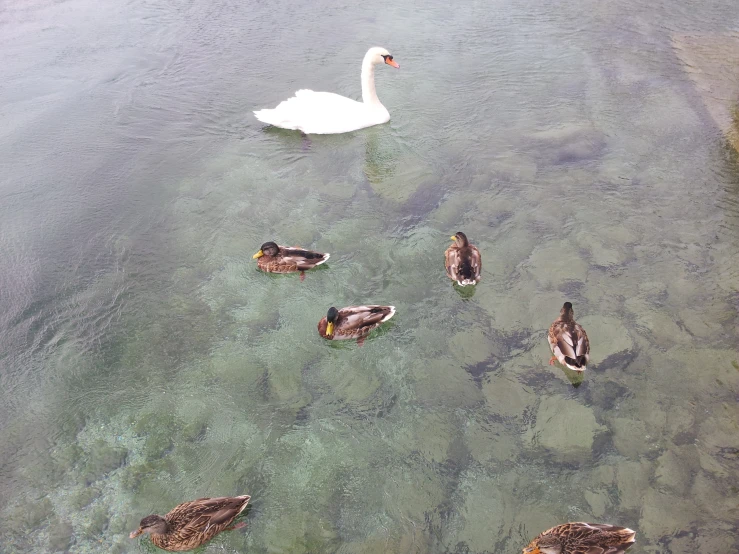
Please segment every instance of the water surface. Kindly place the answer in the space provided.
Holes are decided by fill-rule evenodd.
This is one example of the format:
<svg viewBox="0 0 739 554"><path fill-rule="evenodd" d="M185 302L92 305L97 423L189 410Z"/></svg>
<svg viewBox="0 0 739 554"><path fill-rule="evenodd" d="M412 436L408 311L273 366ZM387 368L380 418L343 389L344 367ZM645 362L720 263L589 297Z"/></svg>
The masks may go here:
<svg viewBox="0 0 739 554"><path fill-rule="evenodd" d="M219 536L202 552L516 553L537 533L563 521L586 520L623 524L638 531L634 553L734 553L739 547L737 492L739 485L739 319L739 159L725 145L673 50L671 33L719 34L739 29L735 2L642 2L474 2L462 8L445 3L377 2L353 5L264 2L33 1L0 4L0 252L0 542L2 552L153 552L149 541L127 539L141 517L197 497L247 493L254 497L246 530ZM311 136L263 128L250 114L306 87L359 97L359 65L365 50L379 44L391 50L402 69L377 68L377 92L393 117L387 125L339 136ZM394 303L399 314L361 347L320 341L315 326L330 305ZM590 334L593 361L584 379L549 364L545 331L567 299ZM259 274L250 255L267 239L332 252L330 263L305 278ZM464 230L483 253L483 280L472 294L455 291L443 273L443 251L457 230Z"/></svg>

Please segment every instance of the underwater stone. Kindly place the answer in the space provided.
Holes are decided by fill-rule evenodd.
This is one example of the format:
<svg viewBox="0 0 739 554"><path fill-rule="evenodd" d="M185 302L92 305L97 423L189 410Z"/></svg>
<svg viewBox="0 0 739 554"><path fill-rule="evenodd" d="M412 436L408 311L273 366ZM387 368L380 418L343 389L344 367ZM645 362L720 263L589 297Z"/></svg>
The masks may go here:
<svg viewBox="0 0 739 554"><path fill-rule="evenodd" d="M733 317L735 312L731 306L727 305L724 307L715 307L693 306L679 310L678 315L683 325L694 335L701 338L709 338L715 336L720 336L724 334L724 329L721 322L727 322Z"/></svg>
<svg viewBox="0 0 739 554"><path fill-rule="evenodd" d="M604 485L608 486L612 485L615 479L615 471L614 467L606 465L597 465L592 471L589 477L589 482L596 486Z"/></svg>
<svg viewBox="0 0 739 554"><path fill-rule="evenodd" d="M486 360L494 353L495 349L492 340L486 337L482 330L478 328L471 329L454 334L449 344L453 345L452 352L462 365L474 365L482 362Z"/></svg>
<svg viewBox="0 0 739 554"><path fill-rule="evenodd" d="M166 429L162 430L156 430L147 436L142 453L148 459L156 459L162 457L174 447L174 442Z"/></svg>
<svg viewBox="0 0 739 554"><path fill-rule="evenodd" d="M593 262L596 265L606 267L620 265L626 262L627 258L627 252L613 248L608 246L598 237L589 232L582 231L576 236L576 240L579 246L589 251Z"/></svg>
<svg viewBox="0 0 739 554"><path fill-rule="evenodd" d="M610 356L617 354L630 352L634 349L635 343L633 338L620 319L604 315L595 314L578 316L577 305L574 305L576 321L582 325L589 337L591 352L591 363L597 367L598 363L604 361Z"/></svg>
<svg viewBox="0 0 739 554"><path fill-rule="evenodd" d="M699 552L696 548L692 537L687 535L670 539L669 544L669 554L695 554Z"/></svg>
<svg viewBox="0 0 739 554"><path fill-rule="evenodd" d="M8 519L12 527L23 529L34 530L44 521L51 517L54 512L52 504L48 496L38 500L28 499L25 503L13 509Z"/></svg>
<svg viewBox="0 0 739 554"><path fill-rule="evenodd" d="M695 426L695 419L692 411L676 404L672 404L667 412L666 425L666 433L671 438L689 431Z"/></svg>
<svg viewBox="0 0 739 554"><path fill-rule="evenodd" d="M493 462L504 462L514 460L520 449L520 444L507 427L501 424L486 423L482 424L473 420L465 430L465 444L471 455L477 462L485 464Z"/></svg>
<svg viewBox="0 0 739 554"><path fill-rule="evenodd" d="M533 446L540 445L554 452L561 457L568 458L590 458L595 435L606 430L604 426L598 424L591 409L578 403L577 401L555 396L547 396L541 402L536 418L536 425L526 433L526 440Z"/></svg>
<svg viewBox="0 0 739 554"><path fill-rule="evenodd" d="M691 488L689 497L702 507L702 511L715 518L720 519L728 514L735 513L737 509L736 492L732 490L726 480L714 477L702 471L699 471Z"/></svg>
<svg viewBox="0 0 739 554"><path fill-rule="evenodd" d="M736 120L737 108L736 104L739 93L735 69L739 63L739 34L682 34L676 33L671 36L676 55L683 63L686 72L696 85L696 89L710 115L732 145L739 151L739 131Z"/></svg>
<svg viewBox="0 0 739 554"><path fill-rule="evenodd" d="M522 384L514 378L492 376L490 380L482 384L482 389L488 405L488 411L508 417L521 417L525 412L527 408L535 403L537 398L534 392L528 387Z"/></svg>
<svg viewBox="0 0 739 554"><path fill-rule="evenodd" d="M673 451L667 450L657 459L657 468L655 472L655 480L658 486L664 490L682 495L686 492L690 484L690 467L685 465L683 456L678 457Z"/></svg>
<svg viewBox="0 0 739 554"><path fill-rule="evenodd" d="M444 538L445 551L455 551L455 546L461 542L466 543L469 552L484 552L499 541L507 532L514 519L514 511L510 500L513 487L510 474L495 479L469 471L463 474L457 493L462 497L454 501L459 508L450 516L449 527Z"/></svg>
<svg viewBox="0 0 739 554"><path fill-rule="evenodd" d="M587 490L583 493L586 500L590 506L592 515L597 518L601 518L605 513L606 507L608 502L608 498L606 493L602 491L593 491Z"/></svg>
<svg viewBox="0 0 739 554"><path fill-rule="evenodd" d="M555 288L566 281L573 280L586 281L589 266L577 253L573 252L571 241L561 241L559 242L548 242L536 248L523 266L527 271L531 280L538 282L541 287L550 287ZM557 317L560 305L551 319Z"/></svg>
<svg viewBox="0 0 739 554"><path fill-rule="evenodd" d="M530 323L529 315L526 310L522 310L521 302L509 292L499 294L488 293L476 299L485 310L491 319L495 329L504 332L518 333L523 331Z"/></svg>
<svg viewBox="0 0 739 554"><path fill-rule="evenodd" d="M113 470L123 465L126 459L127 453L126 449L112 447L108 446L103 440L99 439L93 445L90 451L86 469L86 479L91 482L103 476Z"/></svg>
<svg viewBox="0 0 739 554"><path fill-rule="evenodd" d="M609 423L614 433L613 440L615 446L621 454L629 458L636 459L647 452L649 448L646 437L647 433L644 423L641 421L628 418L615 418Z"/></svg>
<svg viewBox="0 0 739 554"><path fill-rule="evenodd" d="M67 551L71 542L73 534L73 529L70 523L65 520L56 520L49 526L48 534L49 546L55 551Z"/></svg>
<svg viewBox="0 0 739 554"><path fill-rule="evenodd" d="M446 420L447 416L439 414L435 415L430 414L425 417L416 420L413 425L401 431L395 439L399 447L406 448L412 453L417 453L428 462L441 464L445 462L451 444L457 438L458 432L452 423Z"/></svg>
<svg viewBox="0 0 739 554"><path fill-rule="evenodd" d="M646 538L655 541L666 535L672 535L681 530L690 529L694 521L695 515L701 512L692 501L679 496L662 493L654 489L647 488L641 508L642 515L639 526Z"/></svg>
<svg viewBox="0 0 739 554"><path fill-rule="evenodd" d="M86 507L96 499L100 495L100 490L94 487L88 487L86 486L73 495L70 504L78 510Z"/></svg>
<svg viewBox="0 0 739 554"><path fill-rule="evenodd" d="M705 526L698 530L695 540L697 547L689 553L706 553L735 552L739 551L737 547L736 530L733 526L727 529L719 529Z"/></svg>
<svg viewBox="0 0 739 554"><path fill-rule="evenodd" d="M619 494L620 504L621 509L626 509L641 508L643 496L648 487L651 470L650 464L645 461L638 462L634 461L622 461L618 463L616 471Z"/></svg>
<svg viewBox="0 0 739 554"><path fill-rule="evenodd" d="M64 446L61 446L53 452L52 456L55 462L61 466L64 472L65 471L77 464L84 454L83 450L79 446L76 442L74 442Z"/></svg>
<svg viewBox="0 0 739 554"><path fill-rule="evenodd" d="M101 535L107 526L109 518L106 507L102 506L98 506L92 510L89 522L85 529L85 531L88 537L97 537Z"/></svg>
<svg viewBox="0 0 739 554"><path fill-rule="evenodd" d="M601 153L606 144L604 133L588 123L570 123L543 131L532 133L531 137L543 150L549 150L549 157L553 163L564 163L596 158Z"/></svg>
<svg viewBox="0 0 739 554"><path fill-rule="evenodd" d="M489 171L497 181L501 181L517 183L523 182L530 183L536 178L538 167L536 163L528 157L514 152L509 152L497 155L489 166Z"/></svg>

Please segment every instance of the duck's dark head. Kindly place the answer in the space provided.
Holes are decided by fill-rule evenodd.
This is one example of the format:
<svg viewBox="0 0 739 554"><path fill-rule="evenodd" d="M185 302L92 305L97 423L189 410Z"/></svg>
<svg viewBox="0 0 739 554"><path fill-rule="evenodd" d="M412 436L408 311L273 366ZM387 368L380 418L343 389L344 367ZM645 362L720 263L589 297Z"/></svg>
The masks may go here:
<svg viewBox="0 0 739 554"><path fill-rule="evenodd" d="M568 302L565 302L560 312L562 316L566 318L570 318L574 317L574 312L572 303Z"/></svg>
<svg viewBox="0 0 739 554"><path fill-rule="evenodd" d="M259 258L265 255L268 256L276 256L279 252L279 246L274 242L269 241L265 243L261 246L259 251L253 255L253 259Z"/></svg>
<svg viewBox="0 0 739 554"><path fill-rule="evenodd" d="M161 516L154 514L145 517L140 521L140 525L138 529L130 534L130 538L135 538L143 533L158 534L166 534L168 526L166 520Z"/></svg>
<svg viewBox="0 0 739 554"><path fill-rule="evenodd" d="M469 245L468 240L466 236L463 232L458 232L453 236L451 237L452 241L453 239L459 247L465 247Z"/></svg>
<svg viewBox="0 0 739 554"><path fill-rule="evenodd" d="M334 326L338 319L339 313L335 307L330 307L327 313L327 321L326 336L333 336L334 332Z"/></svg>

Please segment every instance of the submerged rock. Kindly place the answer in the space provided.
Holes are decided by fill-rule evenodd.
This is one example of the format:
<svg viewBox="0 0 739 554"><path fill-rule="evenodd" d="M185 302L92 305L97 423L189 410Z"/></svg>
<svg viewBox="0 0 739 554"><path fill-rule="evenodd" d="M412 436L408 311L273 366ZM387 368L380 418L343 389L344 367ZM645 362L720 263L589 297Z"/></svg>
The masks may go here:
<svg viewBox="0 0 739 554"><path fill-rule="evenodd" d="M618 451L626 457L634 459L638 459L645 454L649 449L645 424L641 421L629 418L616 418L612 420L610 425L614 432L613 441Z"/></svg>
<svg viewBox="0 0 739 554"><path fill-rule="evenodd" d="M536 248L523 266L528 271L531 280L537 282L543 287L551 287L556 288L566 281L573 280L586 281L589 266L578 253L572 249L571 241L561 241L559 242L548 242L544 245ZM555 313L553 319L559 314Z"/></svg>
<svg viewBox="0 0 739 554"><path fill-rule="evenodd" d="M739 64L739 34L717 34L689 35L676 33L671 37L677 55L683 63L686 72L694 82L709 114L733 146L739 151L739 125L737 125L737 98L739 94L739 84L735 76L735 69Z"/></svg>
<svg viewBox="0 0 739 554"><path fill-rule="evenodd" d="M603 132L586 123L582 124L575 123L562 125L558 127L532 133L531 138L544 153L550 161L556 164L594 159L600 155L606 145L605 136Z"/></svg>
<svg viewBox="0 0 739 554"><path fill-rule="evenodd" d="M482 384L482 389L488 405L488 411L507 417L522 417L528 408L536 403L537 397L532 389L513 378L507 377L498 377L494 376L488 381Z"/></svg>
<svg viewBox="0 0 739 554"><path fill-rule="evenodd" d="M527 432L526 439L532 447L541 446L561 457L568 459L582 459L590 457L595 437L599 433L606 431L605 427L597 423L592 410L576 401L556 396L548 396L543 399L536 415L536 425Z"/></svg>
<svg viewBox="0 0 739 554"><path fill-rule="evenodd" d="M634 461L623 461L618 463L616 471L616 476L621 509L626 509L641 508L644 494L648 487L651 470L651 464L645 461L638 462Z"/></svg>
<svg viewBox="0 0 739 554"><path fill-rule="evenodd" d="M583 494L591 509L592 515L596 518L600 518L605 514L606 508L609 503L607 494L603 491L596 491L586 490Z"/></svg>
<svg viewBox="0 0 739 554"><path fill-rule="evenodd" d="M55 520L49 527L48 534L49 546L55 551L68 551L70 544L71 544L74 531L72 526L67 520Z"/></svg>
<svg viewBox="0 0 739 554"><path fill-rule="evenodd" d="M686 464L684 453L679 456L671 450L667 450L657 459L657 468L655 472L655 482L661 489L683 495L690 485L691 475L691 464Z"/></svg>
<svg viewBox="0 0 739 554"><path fill-rule="evenodd" d="M698 507L690 500L680 496L663 493L654 489L647 488L641 507L642 516L639 525L647 539L656 542L660 537L672 535L690 528L694 524L696 515L700 513Z"/></svg>
<svg viewBox="0 0 739 554"><path fill-rule="evenodd" d="M634 339L620 319L606 315L594 314L583 314L582 317L578 315L577 306L575 306L575 315L577 322L581 324L586 331L590 342L591 355L591 364L596 367L600 363L605 361L611 356L626 354L633 351L635 344Z"/></svg>

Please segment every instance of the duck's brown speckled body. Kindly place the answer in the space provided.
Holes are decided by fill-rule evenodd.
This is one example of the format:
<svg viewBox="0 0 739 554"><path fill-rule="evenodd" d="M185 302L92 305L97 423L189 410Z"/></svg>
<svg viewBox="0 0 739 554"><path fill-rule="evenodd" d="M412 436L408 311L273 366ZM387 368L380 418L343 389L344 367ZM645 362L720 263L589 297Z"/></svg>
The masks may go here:
<svg viewBox="0 0 739 554"><path fill-rule="evenodd" d="M460 286L475 285L481 280L481 256L479 250L474 245L470 244L465 234L461 232L457 232L451 239L455 241L445 252L445 264L446 272L449 278L457 282Z"/></svg>
<svg viewBox="0 0 739 554"><path fill-rule="evenodd" d="M246 525L244 522L231 527L233 521L246 507L250 499L249 495L231 497L203 498L180 504L164 516L152 515L143 518L138 529L130 534L131 539L143 533L150 533L152 541L156 546L168 551L185 551L195 549L210 540L222 531L236 529Z"/></svg>
<svg viewBox="0 0 739 554"><path fill-rule="evenodd" d="M390 319L395 313L395 306L368 305L346 307L339 310L333 307L329 309L327 316L320 320L317 327L320 336L329 340L335 340L356 339L361 343L370 332L384 322Z"/></svg>
<svg viewBox="0 0 739 554"><path fill-rule="evenodd" d="M260 249L253 257L257 259L259 269L266 272L275 273L287 273L300 272L311 269L326 262L329 258L331 254L311 251L297 246L293 247L281 246L273 242L267 242L262 245Z"/></svg>
<svg viewBox="0 0 739 554"><path fill-rule="evenodd" d="M635 541L635 533L632 529L605 524L598 524L579 522L573 522L554 527L540 534L523 549L523 554L620 554L626 551Z"/></svg>
<svg viewBox="0 0 739 554"><path fill-rule="evenodd" d="M560 315L551 325L548 332L548 340L553 356L550 361L552 365L555 359L565 366L572 370L580 372L585 370L589 360L590 346L588 337L583 327L574 321L574 312L571 302L566 302L561 310Z"/></svg>

